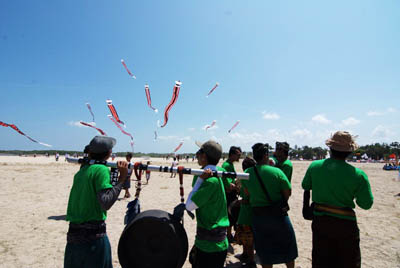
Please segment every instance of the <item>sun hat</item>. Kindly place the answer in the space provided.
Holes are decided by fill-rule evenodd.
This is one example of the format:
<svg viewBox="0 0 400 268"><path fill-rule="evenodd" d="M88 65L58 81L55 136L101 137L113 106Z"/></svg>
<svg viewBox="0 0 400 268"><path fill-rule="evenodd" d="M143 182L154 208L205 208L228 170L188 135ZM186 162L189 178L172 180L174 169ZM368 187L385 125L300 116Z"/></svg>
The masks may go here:
<svg viewBox="0 0 400 268"><path fill-rule="evenodd" d="M95 154L99 153L103 153L108 152L114 147L116 143L116 139L111 137L103 136L95 136L91 141L88 146L90 153L95 153Z"/></svg>
<svg viewBox="0 0 400 268"><path fill-rule="evenodd" d="M222 146L218 143L212 140L210 140L206 142L202 144L201 143L200 150L197 152L203 152L209 157L213 159L220 159L222 155Z"/></svg>
<svg viewBox="0 0 400 268"><path fill-rule="evenodd" d="M341 152L351 152L357 149L359 146L356 144L355 139L358 136L352 136L349 132L345 131L337 131L328 139L325 142L328 147L334 150Z"/></svg>

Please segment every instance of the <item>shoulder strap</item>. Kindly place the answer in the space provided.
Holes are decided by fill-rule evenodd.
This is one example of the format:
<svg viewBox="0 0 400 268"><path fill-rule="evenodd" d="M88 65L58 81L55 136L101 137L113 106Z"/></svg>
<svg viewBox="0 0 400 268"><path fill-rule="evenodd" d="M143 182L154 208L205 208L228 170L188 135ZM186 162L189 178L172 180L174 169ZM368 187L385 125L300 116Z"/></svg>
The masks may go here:
<svg viewBox="0 0 400 268"><path fill-rule="evenodd" d="M257 169L257 166L254 166L254 170L256 174L257 180L258 178L259 183L267 198L267 201L272 204L273 203L265 187L265 186L262 181Z"/></svg>

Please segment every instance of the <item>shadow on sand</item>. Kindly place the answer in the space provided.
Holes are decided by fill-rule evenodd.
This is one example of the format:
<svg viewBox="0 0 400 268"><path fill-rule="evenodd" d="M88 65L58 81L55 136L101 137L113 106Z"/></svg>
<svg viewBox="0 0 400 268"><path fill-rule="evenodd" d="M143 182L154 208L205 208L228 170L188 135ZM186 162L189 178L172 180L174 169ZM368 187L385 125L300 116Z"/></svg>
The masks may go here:
<svg viewBox="0 0 400 268"><path fill-rule="evenodd" d="M54 220L58 221L62 220L65 221L66 219L66 215L61 215L57 216L49 216L48 219L50 220Z"/></svg>

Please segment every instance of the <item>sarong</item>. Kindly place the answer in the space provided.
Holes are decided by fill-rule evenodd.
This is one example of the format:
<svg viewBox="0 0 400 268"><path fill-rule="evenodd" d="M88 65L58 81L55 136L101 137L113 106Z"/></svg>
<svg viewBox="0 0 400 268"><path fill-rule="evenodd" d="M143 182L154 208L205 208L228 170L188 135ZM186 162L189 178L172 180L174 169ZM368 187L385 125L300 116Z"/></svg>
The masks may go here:
<svg viewBox="0 0 400 268"><path fill-rule="evenodd" d="M314 219L312 223L313 241L312 258L312 268L331 268L336 267L357 268L361 267L360 241L358 225L356 221L337 218L338 217L326 216L314 216Z"/></svg>
<svg viewBox="0 0 400 268"><path fill-rule="evenodd" d="M278 216L266 213L262 215L253 213L253 228L255 247L257 254L260 258L262 264L268 264L266 265L285 263L291 262L297 258L298 254L296 239L293 227L288 216Z"/></svg>

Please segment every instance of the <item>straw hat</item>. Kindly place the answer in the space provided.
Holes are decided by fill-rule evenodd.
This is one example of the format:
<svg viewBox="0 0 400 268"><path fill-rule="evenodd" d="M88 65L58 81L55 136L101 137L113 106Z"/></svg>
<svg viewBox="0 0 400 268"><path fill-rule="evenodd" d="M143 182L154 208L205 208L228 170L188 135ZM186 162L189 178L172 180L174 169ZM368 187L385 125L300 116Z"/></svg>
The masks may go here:
<svg viewBox="0 0 400 268"><path fill-rule="evenodd" d="M359 146L356 144L355 139L358 136L352 136L349 132L345 131L337 131L328 139L325 142L328 147L334 150L342 152L351 152L357 149Z"/></svg>

